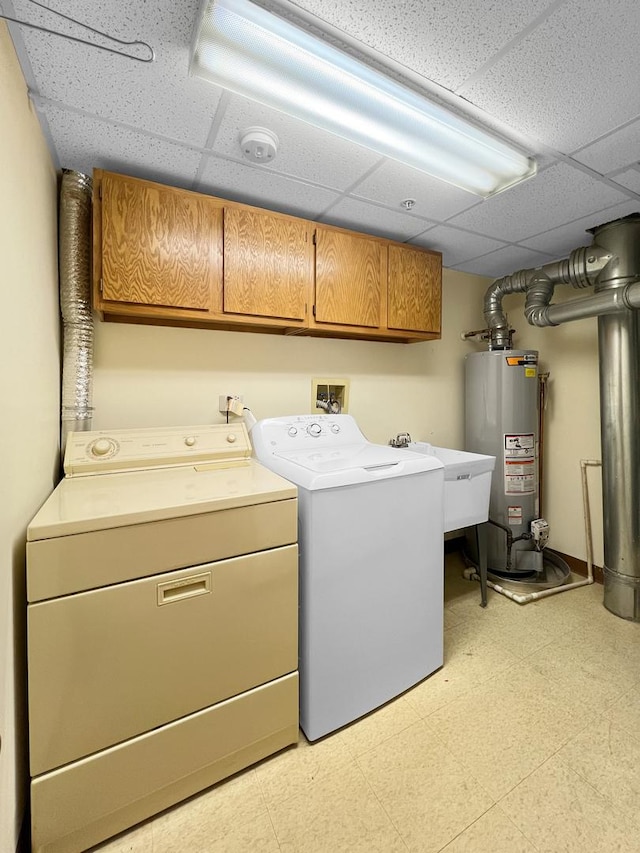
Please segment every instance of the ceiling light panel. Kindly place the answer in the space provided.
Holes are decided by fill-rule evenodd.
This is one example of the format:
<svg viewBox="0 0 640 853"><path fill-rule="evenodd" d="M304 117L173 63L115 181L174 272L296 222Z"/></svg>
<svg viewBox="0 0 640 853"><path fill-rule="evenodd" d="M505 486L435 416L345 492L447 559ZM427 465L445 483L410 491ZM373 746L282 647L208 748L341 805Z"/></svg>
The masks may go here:
<svg viewBox="0 0 640 853"><path fill-rule="evenodd" d="M191 60L191 73L250 99L255 100L459 187L485 197L502 190L536 173L535 161L500 140L370 68L296 26L246 0L214 0L204 7Z"/></svg>

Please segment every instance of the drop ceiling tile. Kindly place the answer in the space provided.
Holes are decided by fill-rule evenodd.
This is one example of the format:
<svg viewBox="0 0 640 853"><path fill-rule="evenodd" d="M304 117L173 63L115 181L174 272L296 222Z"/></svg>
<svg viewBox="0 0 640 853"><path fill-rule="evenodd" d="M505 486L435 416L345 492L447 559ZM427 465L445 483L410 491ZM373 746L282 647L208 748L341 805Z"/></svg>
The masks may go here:
<svg viewBox="0 0 640 853"><path fill-rule="evenodd" d="M198 191L289 214L313 219L339 197L328 190L277 175L262 166L251 166L225 160L212 156L207 156L202 173L197 184Z"/></svg>
<svg viewBox="0 0 640 853"><path fill-rule="evenodd" d="M267 170L313 182L331 189L345 190L382 158L378 154L285 114L238 96L233 96L225 112L213 146L213 152L235 158L241 157L240 140L244 129L254 126L265 127L277 134L279 142L277 158L263 167Z"/></svg>
<svg viewBox="0 0 640 853"><path fill-rule="evenodd" d="M415 215L422 216L437 221L444 221L451 216L479 203L481 199L476 195L445 183L417 170L392 160L386 160L381 166L350 190L350 195L372 200L391 208L401 209L400 202L404 199L415 198L416 204L412 211Z"/></svg>
<svg viewBox="0 0 640 853"><path fill-rule="evenodd" d="M350 198L343 198L322 217L321 221L331 224L395 240L404 241L423 231L433 223Z"/></svg>
<svg viewBox="0 0 640 853"><path fill-rule="evenodd" d="M200 152L126 128L107 123L95 118L49 104L41 110L47 121L58 155L61 167L91 174L94 168L102 168L181 187L190 188L202 156Z"/></svg>
<svg viewBox="0 0 640 853"><path fill-rule="evenodd" d="M70 0L57 0L55 7L123 40L145 40L155 48L157 58L151 63L138 62L62 38L26 28L19 28L19 33L25 44L34 74L38 94L50 100L196 146L204 146L222 90L200 79L189 77L188 70L191 34L199 5L198 0L186 0L182 3L164 2L155 4L151 10L148 4L114 0L108 3L79 4ZM94 38L105 45L110 43L21 0L15 4L17 17L83 37Z"/></svg>
<svg viewBox="0 0 640 853"><path fill-rule="evenodd" d="M521 269L535 268L553 260L551 256L520 247L514 246L509 246L477 259L459 264L455 264L455 268L461 271L496 278L506 275Z"/></svg>
<svg viewBox="0 0 640 853"><path fill-rule="evenodd" d="M603 174L619 169L637 162L640 158L640 121L636 121L592 144L572 155L574 159L590 167Z"/></svg>
<svg viewBox="0 0 640 853"><path fill-rule="evenodd" d="M527 134L565 153L576 150L640 114L640 87L634 84L640 77L640 19L636 0L570 0L557 6L549 17L495 63L484 75L460 91L475 104ZM502 11L506 4L497 4Z"/></svg>
<svg viewBox="0 0 640 853"><path fill-rule="evenodd" d="M557 259L565 257L575 248L591 244L592 236L587 230L636 212L640 212L640 201L628 201L597 212L564 225L559 226L550 231L519 241L524 245L533 249L550 254Z"/></svg>
<svg viewBox="0 0 640 853"><path fill-rule="evenodd" d="M613 180L618 183L637 193L640 193L640 171L637 169L630 169L615 176Z"/></svg>
<svg viewBox="0 0 640 853"><path fill-rule="evenodd" d="M377 0L296 0L296 4L345 32L369 47L426 77L452 89L461 83L548 6L550 0L512 0L508 4L487 0L468 0L462 13L459 0L403 0L389 4L381 3Z"/></svg>
<svg viewBox="0 0 640 853"><path fill-rule="evenodd" d="M484 201L479 205L453 218L449 223L466 229L509 242L519 242L533 234L537 234L603 208L626 200L625 192L616 190L585 173L565 163L560 163L545 170L532 180L526 181Z"/></svg>
<svg viewBox="0 0 640 853"><path fill-rule="evenodd" d="M443 253L443 262L445 266L451 266L505 247L505 243L480 235L467 232L444 225L440 225L409 241L412 244L436 250Z"/></svg>

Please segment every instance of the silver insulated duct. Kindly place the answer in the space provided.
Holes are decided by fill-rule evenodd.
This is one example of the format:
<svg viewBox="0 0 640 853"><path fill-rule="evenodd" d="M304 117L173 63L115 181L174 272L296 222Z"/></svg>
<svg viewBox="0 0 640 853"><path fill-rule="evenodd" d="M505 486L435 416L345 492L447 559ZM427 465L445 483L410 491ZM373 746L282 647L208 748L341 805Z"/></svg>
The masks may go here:
<svg viewBox="0 0 640 853"><path fill-rule="evenodd" d="M554 326L569 321L591 317L598 317L604 540L604 604L611 612L625 619L640 621L640 323L637 309L640 305L640 213L593 228L593 243L588 247L574 250L568 258L536 269L522 270L492 283L485 296L485 317L488 328L481 334L490 341L490 349L511 349L512 333L502 309L502 297L508 293L521 292L525 294L525 317L531 325ZM594 287L590 296L552 305L554 289L557 284L567 284L577 288Z"/></svg>
<svg viewBox="0 0 640 853"><path fill-rule="evenodd" d="M92 402L93 323L90 300L91 228L91 195L92 183L89 177L78 172L64 171L61 184L60 205L59 265L60 271L60 305L63 323L63 346L61 424L61 452L64 452L68 432L90 430L93 409Z"/></svg>

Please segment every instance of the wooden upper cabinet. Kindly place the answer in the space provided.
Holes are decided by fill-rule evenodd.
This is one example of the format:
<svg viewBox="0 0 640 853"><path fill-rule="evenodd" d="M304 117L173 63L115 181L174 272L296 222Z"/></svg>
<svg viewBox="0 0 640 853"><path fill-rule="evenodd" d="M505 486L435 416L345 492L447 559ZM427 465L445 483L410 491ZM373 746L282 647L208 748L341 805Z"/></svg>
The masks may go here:
<svg viewBox="0 0 640 853"><path fill-rule="evenodd" d="M388 244L388 283L387 322L388 328L420 333L421 332L439 333L441 328L441 291L442 269L440 255L402 245Z"/></svg>
<svg viewBox="0 0 640 853"><path fill-rule="evenodd" d="M93 251L94 307L107 319L204 327L406 342L439 338L441 326L441 255L411 246L217 198L100 170L94 170Z"/></svg>
<svg viewBox="0 0 640 853"><path fill-rule="evenodd" d="M238 206L224 208L224 272L223 311L229 313L302 321L307 319L312 280L312 249L310 224L305 221Z"/></svg>
<svg viewBox="0 0 640 853"><path fill-rule="evenodd" d="M316 257L315 322L320 323L376 328L383 324L381 299L385 274L386 248L378 241L362 235L330 229L318 228L316 232Z"/></svg>
<svg viewBox="0 0 640 853"><path fill-rule="evenodd" d="M101 186L101 299L116 302L201 311L209 311L212 307L214 288L219 285L221 270L222 207L220 202L207 196L110 173L102 173Z"/></svg>

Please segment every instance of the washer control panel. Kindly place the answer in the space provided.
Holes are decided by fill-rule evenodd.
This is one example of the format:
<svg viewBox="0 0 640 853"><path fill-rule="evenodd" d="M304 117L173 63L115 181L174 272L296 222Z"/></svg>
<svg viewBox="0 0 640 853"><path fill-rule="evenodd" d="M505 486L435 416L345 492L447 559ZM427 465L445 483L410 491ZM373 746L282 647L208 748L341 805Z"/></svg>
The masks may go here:
<svg viewBox="0 0 640 853"><path fill-rule="evenodd" d="M79 475L143 469L246 459L251 455L251 445L244 423L195 426L85 432L72 432L68 435L64 461L65 475L70 477Z"/></svg>
<svg viewBox="0 0 640 853"><path fill-rule="evenodd" d="M276 418L271 418L260 421L253 427L251 437L255 448L269 452L281 452L312 447L333 447L356 444L366 440L352 416L348 415L319 415L313 414Z"/></svg>

